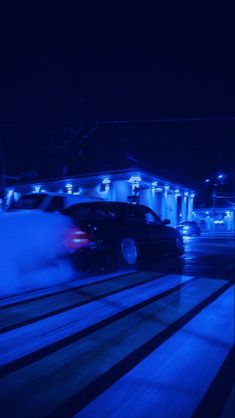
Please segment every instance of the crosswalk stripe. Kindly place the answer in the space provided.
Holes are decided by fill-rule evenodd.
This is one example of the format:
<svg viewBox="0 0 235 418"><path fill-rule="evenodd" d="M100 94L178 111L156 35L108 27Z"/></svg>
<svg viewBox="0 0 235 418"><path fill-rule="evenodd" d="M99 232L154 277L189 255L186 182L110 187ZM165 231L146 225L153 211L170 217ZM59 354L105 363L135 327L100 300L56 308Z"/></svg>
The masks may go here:
<svg viewBox="0 0 235 418"><path fill-rule="evenodd" d="M234 343L234 287L228 290L183 327L174 335L127 374L76 415L76 418L94 417L99 418L108 418L125 417L128 410L128 417L136 418L145 416L149 418L162 417L166 418L175 417L183 418L191 417L195 409L213 380Z"/></svg>
<svg viewBox="0 0 235 418"><path fill-rule="evenodd" d="M31 302L29 301L22 305L21 303L4 310L1 314L1 318L0 333L6 332L21 326L27 325L36 321L38 321L57 314L68 311L76 307L81 306L91 301L98 300L104 297L138 285L147 282L149 282L163 275L160 273L150 271L146 271L138 274L134 274L126 276L122 276L114 279L106 280L103 282L89 284L76 288L76 291L67 291L47 297L40 298Z"/></svg>
<svg viewBox="0 0 235 418"><path fill-rule="evenodd" d="M100 322L107 318L112 316L131 307L139 304L165 292L183 284L193 279L193 276L168 275L150 282L148 282L130 289L121 292L70 310L54 316L26 326L12 330L0 336L0 366L4 365L58 341Z"/></svg>
<svg viewBox="0 0 235 418"><path fill-rule="evenodd" d="M12 306L45 298L59 294L69 292L73 289L78 289L88 285L96 284L100 284L105 281L112 280L113 278L127 277L134 274L137 278L141 273L134 270L122 270L120 271L83 278L77 278L73 280L60 285L55 286L51 286L47 288L32 290L29 292L24 293L10 296L6 297L2 296L0 298L0 309L8 308Z"/></svg>
<svg viewBox="0 0 235 418"><path fill-rule="evenodd" d="M19 370L3 378L3 388L0 394L2 407L8 405L8 417L14 416L15 408L22 411L21 417L28 416L35 416L39 408L42 415L46 415L59 407L65 402L85 388L98 377L102 378L103 374L110 370L114 365L131 355L137 349L142 349L143 344L148 343L153 337L159 345L159 341L156 337L170 326L173 333L177 331L174 324L183 318L187 323L189 313L194 316L197 311L217 297L225 288L224 282L220 280L202 279L197 279L179 291L169 295L160 301L155 302L124 317L101 330L97 330L91 337L82 339ZM10 404L13 397L15 404ZM166 333L166 338L170 338ZM155 346L149 348L153 350Z"/></svg>

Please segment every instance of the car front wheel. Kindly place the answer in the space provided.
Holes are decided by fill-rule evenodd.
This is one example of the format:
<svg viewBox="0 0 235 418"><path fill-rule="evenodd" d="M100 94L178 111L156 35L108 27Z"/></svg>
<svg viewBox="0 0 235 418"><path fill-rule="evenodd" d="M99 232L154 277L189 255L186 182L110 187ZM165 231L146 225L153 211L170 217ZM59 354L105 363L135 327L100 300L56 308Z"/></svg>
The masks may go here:
<svg viewBox="0 0 235 418"><path fill-rule="evenodd" d="M177 256L181 256L185 253L185 249L183 237L179 235L179 236L176 237L176 250L175 252Z"/></svg>
<svg viewBox="0 0 235 418"><path fill-rule="evenodd" d="M116 249L113 255L114 255L115 260L114 261L115 269L136 267L138 262L138 250L137 245L135 239L134 239L130 237L123 237L117 242Z"/></svg>

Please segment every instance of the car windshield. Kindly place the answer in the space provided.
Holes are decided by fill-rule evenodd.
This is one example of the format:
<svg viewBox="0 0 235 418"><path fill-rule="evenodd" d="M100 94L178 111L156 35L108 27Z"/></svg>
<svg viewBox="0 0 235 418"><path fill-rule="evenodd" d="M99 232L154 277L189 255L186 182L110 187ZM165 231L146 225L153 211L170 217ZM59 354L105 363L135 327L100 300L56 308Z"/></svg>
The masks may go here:
<svg viewBox="0 0 235 418"><path fill-rule="evenodd" d="M42 202L45 198L46 195L42 194L31 194L27 195L24 195L19 198L20 199L16 201L12 201L8 209L10 211L26 209L39 209Z"/></svg>

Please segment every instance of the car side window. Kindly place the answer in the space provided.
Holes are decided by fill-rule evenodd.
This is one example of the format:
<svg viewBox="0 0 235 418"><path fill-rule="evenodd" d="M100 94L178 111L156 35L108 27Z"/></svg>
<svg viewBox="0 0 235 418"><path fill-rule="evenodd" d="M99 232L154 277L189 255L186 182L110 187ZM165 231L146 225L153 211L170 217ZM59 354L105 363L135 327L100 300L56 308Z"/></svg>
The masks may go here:
<svg viewBox="0 0 235 418"><path fill-rule="evenodd" d="M130 222L145 224L161 224L161 222L160 218L147 208L141 206L137 206L133 205L134 206L129 207L126 213L126 219L129 223Z"/></svg>
<svg viewBox="0 0 235 418"><path fill-rule="evenodd" d="M115 216L115 212L108 208L96 208L92 211L92 215L90 215L96 219L107 219L114 218Z"/></svg>
<svg viewBox="0 0 235 418"><path fill-rule="evenodd" d="M129 208L128 206L125 216L127 222L136 223L144 223L145 219L143 210L140 209L143 209L134 205L132 207L132 204Z"/></svg>
<svg viewBox="0 0 235 418"><path fill-rule="evenodd" d="M112 208L101 207L87 206L81 206L76 208L75 208L72 213L73 217L86 219L93 220L100 220L105 219L114 218L116 214L114 210L112 210Z"/></svg>
<svg viewBox="0 0 235 418"><path fill-rule="evenodd" d="M159 217L154 213L148 209L147 208L145 209L144 210L145 223L150 224L160 224L162 223Z"/></svg>

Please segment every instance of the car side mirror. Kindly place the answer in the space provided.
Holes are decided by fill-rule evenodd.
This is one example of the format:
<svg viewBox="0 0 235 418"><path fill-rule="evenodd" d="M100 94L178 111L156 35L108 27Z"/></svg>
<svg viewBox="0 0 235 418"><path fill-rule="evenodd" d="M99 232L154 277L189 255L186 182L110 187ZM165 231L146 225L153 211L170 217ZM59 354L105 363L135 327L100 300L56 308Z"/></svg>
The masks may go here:
<svg viewBox="0 0 235 418"><path fill-rule="evenodd" d="M169 225L171 222L171 220L169 219L164 219L163 222L164 225Z"/></svg>

